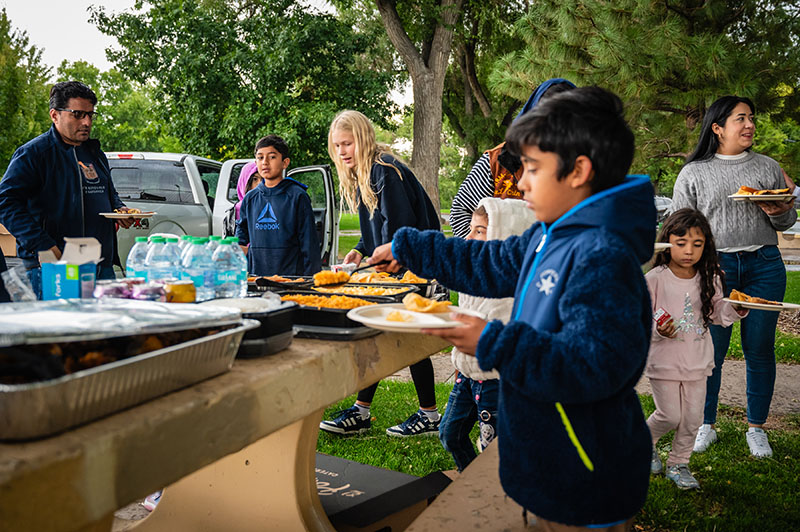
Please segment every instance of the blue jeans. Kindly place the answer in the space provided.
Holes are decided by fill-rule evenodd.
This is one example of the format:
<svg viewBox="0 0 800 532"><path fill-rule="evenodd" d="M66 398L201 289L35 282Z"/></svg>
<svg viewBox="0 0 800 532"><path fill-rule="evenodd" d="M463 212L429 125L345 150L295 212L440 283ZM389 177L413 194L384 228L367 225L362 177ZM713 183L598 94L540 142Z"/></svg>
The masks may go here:
<svg viewBox="0 0 800 532"><path fill-rule="evenodd" d="M749 423L759 425L764 423L768 415L773 392L776 372L776 365L774 349L778 312L751 309L748 316L741 320L741 340L746 363L746 373L747 415ZM719 253L719 263L725 273L726 297L733 288L749 295L779 301L783 300L786 287L786 270L777 246L765 246L754 252ZM730 342L732 328L712 325L710 331L714 346L715 367L708 380L704 416L704 424L715 424L721 378L721 370Z"/></svg>
<svg viewBox="0 0 800 532"><path fill-rule="evenodd" d="M27 275L37 299L42 300L42 284L41 267L30 269L26 271ZM98 263L96 279L115 279L115 274L112 266L103 266Z"/></svg>
<svg viewBox="0 0 800 532"><path fill-rule="evenodd" d="M496 432L499 384L499 379L480 381L467 378L463 374L459 374L449 397L447 405L439 425L439 437L444 447L453 457L458 470L462 471L477 455L469 436L471 430L477 421L480 425L480 444L482 450L494 439Z"/></svg>

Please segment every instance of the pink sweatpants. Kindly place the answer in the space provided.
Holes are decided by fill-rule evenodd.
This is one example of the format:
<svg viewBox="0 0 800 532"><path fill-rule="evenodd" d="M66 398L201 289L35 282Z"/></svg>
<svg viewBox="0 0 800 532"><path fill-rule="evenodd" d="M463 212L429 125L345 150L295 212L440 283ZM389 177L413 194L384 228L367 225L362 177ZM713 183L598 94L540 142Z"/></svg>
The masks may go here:
<svg viewBox="0 0 800 532"><path fill-rule="evenodd" d="M688 464L693 448L697 431L703 421L703 417L706 389L706 379L691 381L675 381L650 378L650 382L656 409L647 420L647 424L650 429L654 446L662 436L671 430L676 429L671 451L667 461L667 467L678 464Z"/></svg>

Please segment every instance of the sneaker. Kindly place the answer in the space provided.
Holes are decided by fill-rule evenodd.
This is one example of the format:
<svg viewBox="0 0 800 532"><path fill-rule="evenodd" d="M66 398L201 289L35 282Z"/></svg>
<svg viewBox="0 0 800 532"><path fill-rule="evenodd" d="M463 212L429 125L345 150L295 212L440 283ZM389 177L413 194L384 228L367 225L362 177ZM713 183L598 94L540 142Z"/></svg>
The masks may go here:
<svg viewBox="0 0 800 532"><path fill-rule="evenodd" d="M697 433L693 451L698 453L703 452L714 442L717 440L717 434L714 428L709 424L702 424Z"/></svg>
<svg viewBox="0 0 800 532"><path fill-rule="evenodd" d="M371 421L368 416L365 420L357 407L353 406L349 408L338 412L333 420L320 422L319 428L324 431L335 434L346 435L358 434L366 432L371 428Z"/></svg>
<svg viewBox="0 0 800 532"><path fill-rule="evenodd" d="M144 508L151 512L155 509L159 502L162 495L162 491L160 490L148 496L140 503Z"/></svg>
<svg viewBox="0 0 800 532"><path fill-rule="evenodd" d="M750 427L746 435L747 442L750 449L751 455L758 458L771 457L773 453L766 434L761 428L754 427Z"/></svg>
<svg viewBox="0 0 800 532"><path fill-rule="evenodd" d="M428 417L419 410L402 423L386 429L387 435L399 437L420 436L425 436L438 435L440 420L434 421L430 421Z"/></svg>
<svg viewBox="0 0 800 532"><path fill-rule="evenodd" d="M663 473L663 466L657 450L654 447L653 450L651 460L651 474L656 475Z"/></svg>
<svg viewBox="0 0 800 532"><path fill-rule="evenodd" d="M687 464L678 464L673 466L668 467L666 473L666 477L674 482L679 489L699 489L699 484L690 471Z"/></svg>

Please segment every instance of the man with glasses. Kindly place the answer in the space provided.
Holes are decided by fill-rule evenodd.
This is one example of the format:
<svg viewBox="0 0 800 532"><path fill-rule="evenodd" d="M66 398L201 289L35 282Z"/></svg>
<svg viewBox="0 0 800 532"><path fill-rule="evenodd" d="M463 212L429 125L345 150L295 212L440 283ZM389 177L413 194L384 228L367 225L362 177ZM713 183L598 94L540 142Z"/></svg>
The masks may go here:
<svg viewBox="0 0 800 532"><path fill-rule="evenodd" d="M98 214L117 210L127 211L114 188L107 159L96 139L89 139L98 98L89 87L78 81L56 83L50 91L49 112L53 125L49 131L33 139L16 150L0 184L0 221L17 240L18 255L22 259L35 290L41 298L41 271L37 253L50 250L59 259L65 244L64 237L94 237L102 244L102 260L98 266L98 279L114 278L113 261L116 254L115 222ZM130 218L116 221L123 227L128 228L134 220Z"/></svg>

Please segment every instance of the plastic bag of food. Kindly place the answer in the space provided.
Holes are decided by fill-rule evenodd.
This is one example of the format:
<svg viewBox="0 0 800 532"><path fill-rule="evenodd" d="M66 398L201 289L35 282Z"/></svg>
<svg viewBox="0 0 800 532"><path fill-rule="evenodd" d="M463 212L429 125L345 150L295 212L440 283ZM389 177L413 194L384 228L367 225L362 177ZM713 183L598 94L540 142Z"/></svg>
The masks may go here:
<svg viewBox="0 0 800 532"><path fill-rule="evenodd" d="M17 266L1 273L4 284L12 302L36 301L37 297L29 280L27 275L26 270L23 266Z"/></svg>

